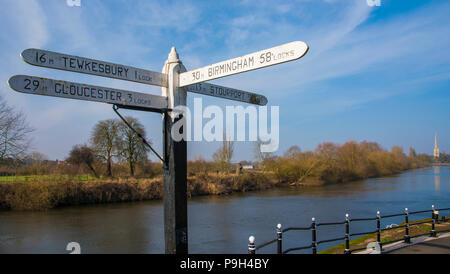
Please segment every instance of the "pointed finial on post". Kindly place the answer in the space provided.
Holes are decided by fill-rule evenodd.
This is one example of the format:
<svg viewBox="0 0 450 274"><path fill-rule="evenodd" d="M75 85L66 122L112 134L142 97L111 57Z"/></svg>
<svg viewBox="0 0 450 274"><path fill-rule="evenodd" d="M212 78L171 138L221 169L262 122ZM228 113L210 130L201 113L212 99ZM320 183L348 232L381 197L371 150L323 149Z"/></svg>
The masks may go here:
<svg viewBox="0 0 450 274"><path fill-rule="evenodd" d="M178 62L179 62L179 56L174 46L171 49L170 54L169 52L168 59L169 63Z"/></svg>

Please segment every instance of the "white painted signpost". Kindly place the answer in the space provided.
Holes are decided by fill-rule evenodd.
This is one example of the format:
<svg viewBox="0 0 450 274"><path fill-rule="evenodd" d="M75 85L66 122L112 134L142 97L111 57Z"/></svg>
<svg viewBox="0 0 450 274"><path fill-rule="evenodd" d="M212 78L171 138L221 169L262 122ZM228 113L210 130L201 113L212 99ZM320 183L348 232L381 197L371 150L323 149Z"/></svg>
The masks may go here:
<svg viewBox="0 0 450 274"><path fill-rule="evenodd" d="M27 49L22 52L22 57L24 61L32 65L87 74L130 81L162 87L162 96L153 95L129 91L23 75L17 75L10 78L8 82L12 89L23 93L92 101L113 104L116 114L119 107L146 111L159 112L163 114L163 157L156 156L163 159L164 194L165 253L188 254L187 207L187 146L185 140L175 141L171 135L171 130L174 123L183 117L171 111L174 107L186 105L187 92L191 92L258 105L267 105L267 98L262 95L207 83L206 81L299 59L307 53L308 47L305 42L296 41L275 47L214 64L187 72L173 47L170 53L169 57L164 65L162 73L81 57L37 49ZM181 127L182 134L185 127Z"/></svg>

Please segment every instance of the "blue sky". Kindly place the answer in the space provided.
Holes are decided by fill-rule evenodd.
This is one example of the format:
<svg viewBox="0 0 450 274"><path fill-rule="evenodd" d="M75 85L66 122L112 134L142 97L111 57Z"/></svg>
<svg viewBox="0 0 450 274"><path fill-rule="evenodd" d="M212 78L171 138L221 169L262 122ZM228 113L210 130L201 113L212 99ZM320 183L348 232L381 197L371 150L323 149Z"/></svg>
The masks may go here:
<svg viewBox="0 0 450 274"><path fill-rule="evenodd" d="M3 64L0 68L0 94L18 110L23 111L34 128L34 149L54 159L64 159L73 145L88 142L91 130L98 121L115 117L110 105L96 103L14 93L6 84L8 78L16 74L25 74L151 93L160 95L160 88L117 80L29 66L18 57L22 50L33 47L160 71L172 46L176 47L181 59L188 70L296 40L304 41L311 47L306 56L297 61L216 80L213 83L264 94L272 105L280 106L280 154L292 145L298 145L303 150L311 150L324 141L342 143L349 140L379 142L386 150L395 145L402 145L406 152L411 145L420 153L432 153L435 132L437 132L440 151L450 152L450 92L450 3L446 1L411 0L407 1L381 0L381 6L370 7L365 0L231 1L137 1L114 0L109 1L81 0L81 7L68 7L65 0L0 0L0 55ZM124 114L135 116L146 126L147 133L157 150L161 151L161 118L159 114L123 110ZM199 155L208 160L220 143L191 142L187 148L191 160ZM253 159L253 146L251 142L236 143L234 160ZM224 107L233 102L203 96L203 105L214 104ZM193 98L200 95L189 94L188 104L192 104Z"/></svg>

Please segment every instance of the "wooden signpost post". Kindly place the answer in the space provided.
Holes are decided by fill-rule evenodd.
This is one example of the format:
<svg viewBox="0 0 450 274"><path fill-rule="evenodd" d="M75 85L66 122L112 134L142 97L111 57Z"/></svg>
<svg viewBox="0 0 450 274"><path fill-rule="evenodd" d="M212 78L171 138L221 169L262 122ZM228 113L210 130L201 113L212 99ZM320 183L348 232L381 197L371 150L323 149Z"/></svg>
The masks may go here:
<svg viewBox="0 0 450 274"><path fill-rule="evenodd" d="M24 93L31 94L99 102L113 104L116 114L118 107L139 110L162 113L163 117L163 157L157 156L163 160L164 198L165 251L169 254L188 254L187 181L187 149L186 138L176 142L171 135L171 129L175 122L182 118L181 114L171 111L178 106L186 106L187 92L191 92L258 105L266 105L268 100L265 96L249 92L207 83L206 81L299 59L307 53L308 47L304 42L296 41L207 66L187 72L173 47L161 73L103 61L37 49L25 49L21 55L24 61L32 65L130 81L162 87L162 96L110 88L23 75L17 75L10 78L8 83L13 90ZM183 125L180 133L185 135L186 131Z"/></svg>

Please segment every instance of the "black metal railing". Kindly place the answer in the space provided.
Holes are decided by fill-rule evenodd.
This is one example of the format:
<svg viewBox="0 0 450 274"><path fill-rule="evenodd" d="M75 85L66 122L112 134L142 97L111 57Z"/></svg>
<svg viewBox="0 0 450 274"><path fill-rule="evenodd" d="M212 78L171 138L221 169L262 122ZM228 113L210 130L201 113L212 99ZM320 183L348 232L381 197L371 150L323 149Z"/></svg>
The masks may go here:
<svg viewBox="0 0 450 274"><path fill-rule="evenodd" d="M450 210L450 208L435 209L433 205L431 210L426 210L410 212L406 208L404 213L387 215L381 215L378 210L376 217L368 218L356 218L350 219L347 213L345 217L345 221L339 222L317 223L313 216L311 225L304 227L290 227L283 229L280 223L276 228L276 238L255 246L255 237L250 236L249 240L248 251L249 254L254 254L259 250L267 246L277 243L277 254L285 254L290 252L308 249L312 249L313 254L317 254L317 246L324 243L342 241L345 243L345 247L344 254L350 254L353 252L365 250L367 247L351 249L350 244L351 237L372 234L376 234L377 243L381 250L383 245L401 241L407 243L411 243L411 239L424 236L436 237L438 233L445 232L449 232L450 230L446 230L436 231L435 227L437 223L450 221L450 218L442 216L439 220L439 212ZM290 231L306 231L311 230L312 241L310 245L290 248L283 250L283 234ZM325 226L339 226L345 224L345 236L317 241L317 228ZM376 230L356 233L350 233L350 222L363 222L365 221L376 221L377 225ZM382 231L404 228L405 232L404 236L398 239L382 242ZM431 231L426 233L414 235L410 235L410 227L415 225L431 223ZM391 225L381 229L381 223L382 219L392 218L404 216L404 225ZM427 221L411 222L408 216L422 213L431 213L431 220Z"/></svg>

